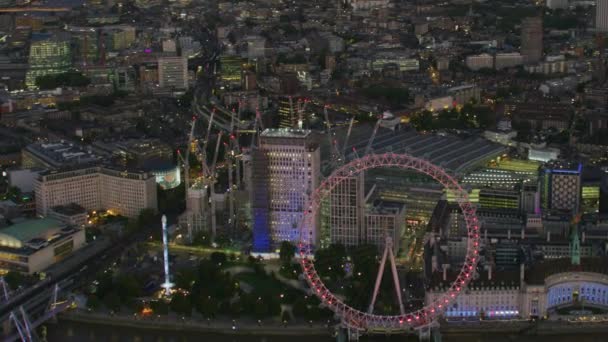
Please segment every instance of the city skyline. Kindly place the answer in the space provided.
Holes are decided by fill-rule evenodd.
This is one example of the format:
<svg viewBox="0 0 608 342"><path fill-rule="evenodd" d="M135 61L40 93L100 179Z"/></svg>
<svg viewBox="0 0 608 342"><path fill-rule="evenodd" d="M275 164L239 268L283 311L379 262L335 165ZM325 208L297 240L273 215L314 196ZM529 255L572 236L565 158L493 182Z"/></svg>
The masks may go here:
<svg viewBox="0 0 608 342"><path fill-rule="evenodd" d="M608 329L608 90L606 79L607 1L548 0L544 1L382 0L294 1L284 0L4 0L0 2L0 312L3 341L74 341L150 339L282 341L306 338L341 341L417 340L422 341L497 340L572 341L601 340Z"/></svg>

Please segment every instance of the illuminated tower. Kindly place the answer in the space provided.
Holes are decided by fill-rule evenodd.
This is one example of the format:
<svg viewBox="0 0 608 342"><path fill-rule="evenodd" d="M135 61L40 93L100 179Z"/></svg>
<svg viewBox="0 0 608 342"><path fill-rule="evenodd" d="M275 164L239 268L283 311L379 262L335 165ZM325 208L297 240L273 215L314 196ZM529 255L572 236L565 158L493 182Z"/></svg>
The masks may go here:
<svg viewBox="0 0 608 342"><path fill-rule="evenodd" d="M165 295L168 296L171 294L171 288L175 285L170 282L169 264L168 243L167 220L165 215L163 215L161 220L162 224L163 244L163 254L164 264L165 282L161 285L165 290Z"/></svg>
<svg viewBox="0 0 608 342"><path fill-rule="evenodd" d="M311 131L294 129L267 129L261 135L261 146L253 153L252 178L252 196L254 251L261 253L268 252L282 241L298 242L302 233L309 236L311 241L318 242L318 216L313 227L300 227L304 211L311 195L318 185L320 177L320 150L318 144L314 143Z"/></svg>

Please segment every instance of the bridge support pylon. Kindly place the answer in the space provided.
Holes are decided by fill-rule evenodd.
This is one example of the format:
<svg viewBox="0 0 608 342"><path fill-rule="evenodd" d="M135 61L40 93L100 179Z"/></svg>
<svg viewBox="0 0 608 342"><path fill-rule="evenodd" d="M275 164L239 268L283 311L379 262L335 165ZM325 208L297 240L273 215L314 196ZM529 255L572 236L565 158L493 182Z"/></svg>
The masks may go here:
<svg viewBox="0 0 608 342"><path fill-rule="evenodd" d="M355 342L359 341L361 335L361 331L358 329L347 326L341 325L337 327L336 341L339 342Z"/></svg>
<svg viewBox="0 0 608 342"><path fill-rule="evenodd" d="M433 321L432 323L419 327L415 329L421 342L441 342L441 335L439 331L439 324L437 321Z"/></svg>

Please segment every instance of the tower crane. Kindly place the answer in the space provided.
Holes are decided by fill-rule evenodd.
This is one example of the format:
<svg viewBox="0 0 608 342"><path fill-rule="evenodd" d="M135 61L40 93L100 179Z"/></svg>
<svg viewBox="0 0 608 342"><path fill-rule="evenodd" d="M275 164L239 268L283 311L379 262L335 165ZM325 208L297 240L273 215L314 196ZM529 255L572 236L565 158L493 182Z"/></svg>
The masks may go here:
<svg viewBox="0 0 608 342"><path fill-rule="evenodd" d="M208 173L204 175L203 183L204 187L203 191L207 194L207 189L208 187L210 192L211 214L211 225L212 237L215 238L217 230L216 205L215 200L215 184L217 180L216 166L221 142L223 131L220 130L217 137L212 163L210 168L207 167Z"/></svg>
<svg viewBox="0 0 608 342"><path fill-rule="evenodd" d="M354 115L350 120L347 132L347 134L343 143L342 151L341 152L341 156L343 161L346 161L346 151L352 130L352 129L355 119Z"/></svg>
<svg viewBox="0 0 608 342"><path fill-rule="evenodd" d="M364 154L365 155L369 154L371 151L372 146L378 130L382 120L382 116L379 116L377 121L374 127L374 129L366 147Z"/></svg>
<svg viewBox="0 0 608 342"><path fill-rule="evenodd" d="M189 238L192 242L193 234L193 226L196 222L201 223L206 220L210 213L212 237L215 237L216 231L216 226L214 190L214 185L217 181L216 166L223 131L219 131L211 164L210 165L207 151L215 113L212 109L206 133L201 142L196 142L194 135L195 125L196 121L193 121L189 137L188 146L185 158L179 152L178 154L183 164L186 171L186 210L185 215ZM189 156L191 147L194 148L197 159L201 164L202 170L202 176L193 181L189 179L190 167ZM209 201L211 205L211 211L209 214ZM198 206L194 204L198 202Z"/></svg>
<svg viewBox="0 0 608 342"><path fill-rule="evenodd" d="M310 101L309 99L306 99L302 100L298 100L298 106L297 111L298 117L297 128L302 129L303 127L304 120L304 116L306 109L307 105Z"/></svg>
<svg viewBox="0 0 608 342"><path fill-rule="evenodd" d="M229 224L233 225L236 221L235 216L234 190L240 186L240 164L239 160L240 156L240 149L235 122L235 114L233 110L233 114L231 118L231 132L229 142L225 151L225 161L227 161L228 177ZM233 176L233 162L236 167L236 188ZM242 103L239 101L238 120L241 117Z"/></svg>
<svg viewBox="0 0 608 342"><path fill-rule="evenodd" d="M252 140L251 144L252 148L255 144L257 139L257 146L259 147L261 146L260 131L259 133L260 130L264 131L264 127L259 109L256 109L256 115L254 123L254 132L252 136Z"/></svg>
<svg viewBox="0 0 608 342"><path fill-rule="evenodd" d="M185 192L186 214L193 208L190 208L190 201L188 201L188 191L190 188L190 152L191 148L194 138L194 132L197 120L197 118L193 117L187 145L186 149L185 158L181 154L180 150L177 150L178 157L181 161L184 169L184 180ZM192 239L192 226L188 224L188 233L189 239Z"/></svg>

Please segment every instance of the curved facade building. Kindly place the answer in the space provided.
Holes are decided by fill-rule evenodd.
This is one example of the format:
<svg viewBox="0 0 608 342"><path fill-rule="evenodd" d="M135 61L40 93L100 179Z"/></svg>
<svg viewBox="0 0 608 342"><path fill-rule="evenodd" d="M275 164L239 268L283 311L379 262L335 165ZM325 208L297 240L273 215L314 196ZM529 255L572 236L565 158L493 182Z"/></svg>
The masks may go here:
<svg viewBox="0 0 608 342"><path fill-rule="evenodd" d="M452 320L501 319L520 319L543 318L553 319L565 315L581 315L601 313L608 313L608 260L604 258L582 258L580 265L572 264L569 259L559 259L543 262L526 269L522 266L519 271L501 271L494 274L491 269L481 272L476 280L472 282L467 291L461 294L454 305L446 310L445 317ZM436 273L431 281L431 287L427 291L425 300L428 304L446 291L453 280L450 273Z"/></svg>

